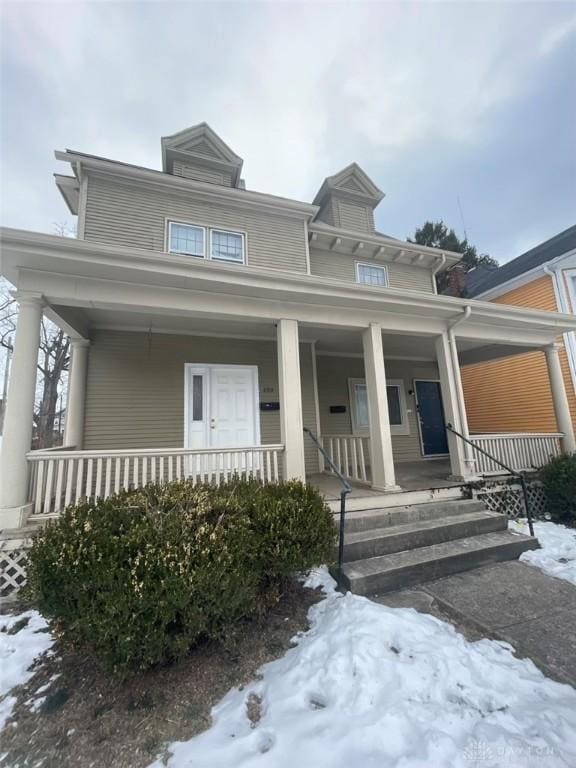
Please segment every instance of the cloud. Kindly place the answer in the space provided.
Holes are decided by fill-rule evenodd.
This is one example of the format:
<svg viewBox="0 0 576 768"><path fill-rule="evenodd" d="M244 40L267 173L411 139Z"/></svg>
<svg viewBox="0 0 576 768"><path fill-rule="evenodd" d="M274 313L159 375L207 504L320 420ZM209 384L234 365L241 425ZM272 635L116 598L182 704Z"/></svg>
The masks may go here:
<svg viewBox="0 0 576 768"><path fill-rule="evenodd" d="M576 14L558 24L553 26L546 30L545 34L541 38L539 48L539 53L544 56L550 55L571 36L576 33Z"/></svg>
<svg viewBox="0 0 576 768"><path fill-rule="evenodd" d="M244 160L248 188L310 200L324 177L356 159L396 203L383 202L379 215L384 230L404 237L419 222L408 215L418 190L427 190L416 215L454 209L447 171L455 156L461 165L449 173L464 173L464 166L502 142L518 100L529 100L542 68L559 56L575 22L569 5L543 3L224 3L5 3L2 9L2 222L8 225L49 231L53 222L68 216L50 176L61 169L53 159L53 149L67 147L156 168L160 166L160 138L205 119ZM497 168L488 183L492 202L498 188ZM487 240L494 237L489 221L478 235ZM483 206L480 193L474 203Z"/></svg>

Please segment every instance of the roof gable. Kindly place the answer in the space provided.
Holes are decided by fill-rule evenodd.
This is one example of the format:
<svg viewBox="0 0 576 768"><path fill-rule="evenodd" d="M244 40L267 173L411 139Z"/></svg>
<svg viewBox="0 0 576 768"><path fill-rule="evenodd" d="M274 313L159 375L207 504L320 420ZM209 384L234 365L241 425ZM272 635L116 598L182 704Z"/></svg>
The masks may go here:
<svg viewBox="0 0 576 768"><path fill-rule="evenodd" d="M379 203L384 196L384 194L360 167L357 163L354 162L335 174L326 178L323 183L319 191L314 199L314 204L321 204L327 195L336 193L362 200L368 204L373 208Z"/></svg>
<svg viewBox="0 0 576 768"><path fill-rule="evenodd" d="M230 172L233 178L233 186L239 186L240 174L243 162L207 123L203 122L172 135L161 139L164 172L173 173L173 160L179 160L189 164L194 164L221 169L225 168Z"/></svg>

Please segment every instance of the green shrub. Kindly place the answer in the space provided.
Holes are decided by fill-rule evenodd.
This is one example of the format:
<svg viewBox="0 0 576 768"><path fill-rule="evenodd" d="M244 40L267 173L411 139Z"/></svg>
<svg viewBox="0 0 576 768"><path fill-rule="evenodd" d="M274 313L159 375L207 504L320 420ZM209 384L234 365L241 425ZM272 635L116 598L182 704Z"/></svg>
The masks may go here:
<svg viewBox="0 0 576 768"><path fill-rule="evenodd" d="M195 485L188 481L157 484L122 493L94 504L84 503L68 508L58 521L48 523L35 539L29 555L27 595L45 615L53 618L66 639L91 648L107 665L115 669L145 668L184 655L192 646L205 639L224 640L241 619L262 613L277 599L286 580L296 572L332 560L336 532L331 513L316 490L297 482L270 485L235 479L222 486Z"/></svg>
<svg viewBox="0 0 576 768"><path fill-rule="evenodd" d="M547 497L547 506L551 517L554 521L576 526L576 455L564 455L550 459L552 460L540 470L540 475Z"/></svg>

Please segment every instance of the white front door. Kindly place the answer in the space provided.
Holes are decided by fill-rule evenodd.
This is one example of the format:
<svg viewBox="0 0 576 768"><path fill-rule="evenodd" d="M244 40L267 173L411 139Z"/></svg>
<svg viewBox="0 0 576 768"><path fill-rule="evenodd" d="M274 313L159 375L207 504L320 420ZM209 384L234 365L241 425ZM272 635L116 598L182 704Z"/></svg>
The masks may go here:
<svg viewBox="0 0 576 768"><path fill-rule="evenodd" d="M260 439L258 404L258 372L256 366L220 365L200 365L188 364L186 368L186 406L185 411L186 425L185 429L186 447L195 449L210 448L235 448L259 445Z"/></svg>

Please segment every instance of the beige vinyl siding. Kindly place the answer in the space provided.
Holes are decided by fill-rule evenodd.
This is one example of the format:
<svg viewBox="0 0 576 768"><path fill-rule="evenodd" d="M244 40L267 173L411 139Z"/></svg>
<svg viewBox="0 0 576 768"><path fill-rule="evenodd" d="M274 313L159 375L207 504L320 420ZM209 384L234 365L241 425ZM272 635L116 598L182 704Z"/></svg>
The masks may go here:
<svg viewBox="0 0 576 768"><path fill-rule="evenodd" d="M277 359L275 342L195 336L96 330L93 334L89 357L86 402L84 447L88 450L175 447L182 447L184 443L184 364L189 363L253 365L258 367L260 401L278 401ZM300 349L304 425L316 432L316 421L312 374L311 344L301 344ZM280 443L279 412L260 412L261 443ZM308 439L305 444L307 468L311 473L318 470L317 454Z"/></svg>
<svg viewBox="0 0 576 768"><path fill-rule="evenodd" d="M214 203L207 204L194 199L193 193L179 193L151 188L143 183L126 184L103 176L91 175L88 187L84 239L125 246L164 252L166 219L170 219L231 230L246 232L247 261L250 266L278 269L305 273L307 269L307 252L304 227L301 219L268 212L228 207Z"/></svg>
<svg viewBox="0 0 576 768"><path fill-rule="evenodd" d="M355 232L373 233L375 231L373 210L369 206L348 200L343 200L333 195L327 198L316 218L318 220L326 223L332 226L337 227Z"/></svg>
<svg viewBox="0 0 576 768"><path fill-rule="evenodd" d="M335 200L330 196L322 205L321 209L316 215L315 220L323 222L332 226L336 226L336 222L338 217L335 208Z"/></svg>
<svg viewBox="0 0 576 768"><path fill-rule="evenodd" d="M318 355L317 366L321 435L338 434L352 434L348 380L352 378L364 378L364 366L362 358L349 358ZM386 375L389 380L400 379L404 383L410 435L392 435L392 443L394 460L400 462L417 460L422 458L414 396L408 393L413 390L413 379L438 379L438 369L434 363L391 360L386 360ZM345 405L346 413L330 414L331 405Z"/></svg>
<svg viewBox="0 0 576 768"><path fill-rule="evenodd" d="M173 175L189 178L204 182L217 184L229 187L232 187L232 176L230 172L216 170L197 165L186 164L179 161L175 161L172 168Z"/></svg>
<svg viewBox="0 0 576 768"><path fill-rule="evenodd" d="M310 249L310 268L313 275L328 277L348 282L356 282L356 262L365 262L370 264L387 266L388 271L390 287L411 290L417 290L433 294L433 278L430 270L410 265L384 261L376 259L364 259L360 256L356 256L318 249Z"/></svg>
<svg viewBox="0 0 576 768"><path fill-rule="evenodd" d="M374 232L374 225L372 211L368 206L354 203L349 201L339 200L335 204L338 212L338 221L335 225L344 229L356 232Z"/></svg>

